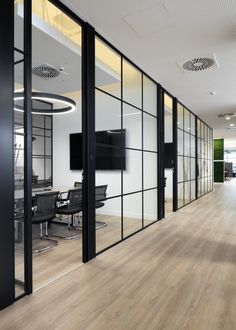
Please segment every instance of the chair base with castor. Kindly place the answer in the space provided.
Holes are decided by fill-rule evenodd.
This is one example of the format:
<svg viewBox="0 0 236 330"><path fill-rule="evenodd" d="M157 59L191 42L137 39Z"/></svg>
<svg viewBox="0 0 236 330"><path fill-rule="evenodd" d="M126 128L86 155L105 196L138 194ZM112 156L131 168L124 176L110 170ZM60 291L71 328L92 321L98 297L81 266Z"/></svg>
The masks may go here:
<svg viewBox="0 0 236 330"><path fill-rule="evenodd" d="M43 223L40 223L40 239L33 240L33 247L32 251L33 253L37 253L45 251L50 249L58 245L58 241L53 239L49 238L48 231L48 224L46 221L45 226L45 237L43 234ZM44 243L45 241L45 245Z"/></svg>

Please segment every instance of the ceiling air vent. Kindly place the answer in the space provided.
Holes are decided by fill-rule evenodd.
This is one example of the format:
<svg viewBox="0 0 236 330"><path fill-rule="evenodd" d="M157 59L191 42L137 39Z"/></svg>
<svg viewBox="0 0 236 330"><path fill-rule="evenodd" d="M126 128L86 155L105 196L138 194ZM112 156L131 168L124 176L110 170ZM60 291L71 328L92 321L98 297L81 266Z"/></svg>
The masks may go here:
<svg viewBox="0 0 236 330"><path fill-rule="evenodd" d="M214 55L201 56L179 62L178 63L179 66L183 72L197 72L204 71L211 68L218 67L218 64L215 55L213 54Z"/></svg>
<svg viewBox="0 0 236 330"><path fill-rule="evenodd" d="M59 76L61 72L60 70L48 64L42 64L33 68L33 71L32 69L33 74L46 80L49 79L55 78Z"/></svg>
<svg viewBox="0 0 236 330"><path fill-rule="evenodd" d="M219 114L216 116L220 118L231 117L235 117L236 115L236 113L223 113L225 114L221 113L223 114Z"/></svg>

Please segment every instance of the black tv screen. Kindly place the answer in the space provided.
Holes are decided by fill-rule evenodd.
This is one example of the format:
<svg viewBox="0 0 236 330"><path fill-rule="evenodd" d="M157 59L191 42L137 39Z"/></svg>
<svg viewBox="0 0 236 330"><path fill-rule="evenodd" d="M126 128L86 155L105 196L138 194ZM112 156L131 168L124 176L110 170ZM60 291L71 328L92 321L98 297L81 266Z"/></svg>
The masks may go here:
<svg viewBox="0 0 236 330"><path fill-rule="evenodd" d="M100 131L96 132L96 170L126 170L125 143L126 134L125 129L122 130L114 130ZM74 133L70 135L70 170L82 170L83 166L83 148L82 133Z"/></svg>

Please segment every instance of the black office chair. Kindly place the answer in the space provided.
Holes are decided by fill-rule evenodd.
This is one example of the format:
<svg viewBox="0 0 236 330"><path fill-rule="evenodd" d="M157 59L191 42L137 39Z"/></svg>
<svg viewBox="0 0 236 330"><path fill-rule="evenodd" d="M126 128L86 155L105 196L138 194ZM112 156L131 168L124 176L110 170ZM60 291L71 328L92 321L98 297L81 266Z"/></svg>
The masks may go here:
<svg viewBox="0 0 236 330"><path fill-rule="evenodd" d="M51 193L37 194L35 196L34 201L32 220L32 224L40 225L40 236L41 240L47 240L50 244L45 245L40 242L37 247L33 243L33 252L41 252L45 250L47 250L57 245L59 243L55 240L51 240L53 239L48 238L48 223L52 221L56 216L56 205L58 197L58 192L49 192ZM43 234L43 223L45 223L45 237Z"/></svg>
<svg viewBox="0 0 236 330"><path fill-rule="evenodd" d="M96 203L95 205L96 209L103 207L105 205L104 201L106 200L106 193L108 185L100 185L95 187L95 195ZM99 229L107 225L105 222L100 221L96 221L96 229Z"/></svg>
<svg viewBox="0 0 236 330"><path fill-rule="evenodd" d="M68 236L68 230L66 234L59 235L53 235L63 238L68 239L72 239L77 237L80 235L80 231L76 228L75 224L74 217L75 214L79 214L82 210L83 209L82 204L82 189L72 189L68 191L66 202L63 203L65 204L57 208L56 213L61 215L65 215L69 216L68 219L68 228L70 232Z"/></svg>
<svg viewBox="0 0 236 330"><path fill-rule="evenodd" d="M74 182L74 187L77 188L82 188L82 182Z"/></svg>

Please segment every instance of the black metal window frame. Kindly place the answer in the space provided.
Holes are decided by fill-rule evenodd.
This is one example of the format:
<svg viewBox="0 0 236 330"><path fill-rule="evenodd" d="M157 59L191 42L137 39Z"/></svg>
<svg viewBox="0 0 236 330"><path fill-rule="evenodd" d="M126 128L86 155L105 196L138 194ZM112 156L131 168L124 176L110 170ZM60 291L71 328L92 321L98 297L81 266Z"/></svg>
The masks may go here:
<svg viewBox="0 0 236 330"><path fill-rule="evenodd" d="M197 198L200 198L213 191L213 132L212 128L201 119L197 117L196 125L197 129L197 164L199 171L199 175L197 179ZM202 162L206 162L208 170L210 169L210 175L205 176L201 176L202 172ZM204 154L208 153L207 154L207 157L202 157L202 145L204 145L204 150L205 148ZM204 180L204 188L202 191L202 183ZM204 126L204 134L202 134L202 129ZM198 122L200 125L200 133L199 131L199 127ZM201 166L200 164L201 161ZM200 188L201 185L201 190Z"/></svg>
<svg viewBox="0 0 236 330"><path fill-rule="evenodd" d="M176 122L177 130L177 153L178 169L180 166L179 161L179 157L183 157L183 174L185 166L184 163L185 162L185 158L189 159L190 162L189 167L190 165L189 171L190 169L190 179L186 180L179 181L179 179L177 179L177 183L178 197L179 195L179 184L183 184L185 186L185 182L189 182L190 186L189 200L186 204L185 199L185 187L183 189L183 205L179 206L179 203L178 205L178 209L180 209L191 203L197 199L196 191L197 181L197 173L196 162L197 158L196 141L197 132L196 128L196 124L197 116L188 108L182 103L178 101L177 102L177 124ZM179 141L178 136L179 138L178 132L182 132L183 136L183 144L182 142L183 148L183 154L178 154L178 143ZM178 105L182 106L183 111L183 115L182 119L183 123L183 128L179 127L178 123L179 119L178 112ZM190 147L189 154L185 156L185 143L184 143L186 133L190 138L190 144L189 149ZM185 127L185 111L189 111L189 119L190 133L187 128L186 130ZM193 139L194 137L194 143L195 151L193 156L191 153L192 137ZM195 174L193 179L192 172L192 162L194 159L194 162ZM195 181L195 188L193 193L192 191L192 187L191 182ZM195 117L193 122L192 123L191 116ZM192 125L194 129L194 132L192 132ZM178 199L178 204L179 202L179 197Z"/></svg>
<svg viewBox="0 0 236 330"><path fill-rule="evenodd" d="M160 113L159 100L161 97L161 92L158 83L135 64L108 41L102 36L99 33L95 32L95 38L101 42L105 45L120 57L121 73L121 91L120 98L114 95L101 88L95 86L95 90L108 96L120 102L121 104L121 129L124 129L123 122L123 108L125 104L141 112L141 116L142 134L141 149L136 148L132 147L128 147L120 148L121 149L140 152L142 153L142 189L131 191L133 192L124 193L123 187L124 179L124 171L125 170L121 169L121 194L107 197L107 201L116 198L121 198L121 239L114 243L96 252L96 256L102 253L108 249L118 244L155 223L164 217L160 217L160 209L164 205L159 203L161 202L159 187L159 174L160 170L159 163L159 146L160 148L159 139L160 117ZM124 237L124 228L123 205L123 197L140 193L142 194L142 228L136 231L131 234ZM124 61L129 65L135 68L141 75L141 108L133 104L124 99L123 93L124 89L123 83L124 71L124 67L123 65ZM144 153L148 153L155 154L157 158L157 179L156 186L149 188L144 189ZM144 114L148 115L156 120L157 136L156 135L157 143L157 151L144 149ZM144 226L144 193L150 191L154 191L155 189L157 192L157 212L156 219L149 224ZM156 87L157 107L156 112L156 116L144 109L144 98L143 94L144 86L144 77L145 77L154 83ZM109 146L101 144L96 144L96 146L109 147ZM111 148L117 148L116 146Z"/></svg>

